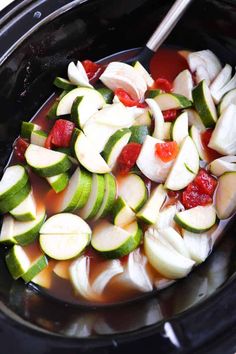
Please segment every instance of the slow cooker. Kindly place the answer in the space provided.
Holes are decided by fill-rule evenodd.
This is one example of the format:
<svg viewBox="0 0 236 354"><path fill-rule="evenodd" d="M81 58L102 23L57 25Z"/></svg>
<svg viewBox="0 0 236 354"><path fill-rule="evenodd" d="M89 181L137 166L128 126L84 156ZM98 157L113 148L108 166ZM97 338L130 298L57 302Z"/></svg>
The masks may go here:
<svg viewBox="0 0 236 354"><path fill-rule="evenodd" d="M64 353L145 353L232 353L236 352L236 279L235 275L236 257L235 221L233 220L225 230L221 241L206 262L197 268L186 278L161 291L147 295L135 301L109 306L77 306L59 301L43 293L31 284L27 286L21 281L14 281L10 278L1 253L0 262L0 343L1 353ZM16 0L0 13L0 108L0 162L2 170L8 160L14 139L17 137L21 120L29 120L53 92L52 82L55 76L63 74L68 63L73 60L88 58L95 61L118 52L143 46L157 25L173 2L167 0L58 0ZM236 49L235 29L236 19L236 0L197 0L191 4L183 17L165 43L166 46L193 50L210 49L224 62L235 65Z"/></svg>

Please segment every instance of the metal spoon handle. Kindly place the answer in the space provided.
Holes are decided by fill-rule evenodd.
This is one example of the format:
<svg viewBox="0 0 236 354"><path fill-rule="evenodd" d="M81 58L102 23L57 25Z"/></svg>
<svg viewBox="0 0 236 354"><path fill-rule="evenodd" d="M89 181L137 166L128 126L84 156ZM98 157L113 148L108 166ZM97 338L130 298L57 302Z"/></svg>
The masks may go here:
<svg viewBox="0 0 236 354"><path fill-rule="evenodd" d="M191 2L193 0L176 0L162 21L157 28L148 41L146 45L151 51L156 52L156 51L164 41L172 30L178 21L179 21L187 7Z"/></svg>

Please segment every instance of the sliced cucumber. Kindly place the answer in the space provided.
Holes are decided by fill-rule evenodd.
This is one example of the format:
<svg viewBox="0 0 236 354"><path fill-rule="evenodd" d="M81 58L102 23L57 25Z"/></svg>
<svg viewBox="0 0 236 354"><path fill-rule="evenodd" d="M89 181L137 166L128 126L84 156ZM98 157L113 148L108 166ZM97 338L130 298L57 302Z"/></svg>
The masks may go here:
<svg viewBox="0 0 236 354"><path fill-rule="evenodd" d="M93 173L97 173L102 174L109 172L110 172L110 168L102 157L96 150L92 144L86 136L81 132L80 132L76 140L74 148L76 155L76 156L81 164L82 165L89 171Z"/></svg>
<svg viewBox="0 0 236 354"><path fill-rule="evenodd" d="M64 190L67 186L69 182L69 177L68 173L64 172L64 173L59 174L55 176L45 178L47 179L47 181L56 193L58 193Z"/></svg>
<svg viewBox="0 0 236 354"><path fill-rule="evenodd" d="M194 109L190 108L186 109L185 112L187 112L188 116L188 122L189 126L191 126L193 125L201 131L204 131L206 129L199 115Z"/></svg>
<svg viewBox="0 0 236 354"><path fill-rule="evenodd" d="M88 234L81 233L81 234L78 233L74 234L40 234L39 242L42 249L48 256L54 259L59 260L65 260L73 258L77 256L84 250L88 243L90 238Z"/></svg>
<svg viewBox="0 0 236 354"><path fill-rule="evenodd" d="M170 122L165 122L164 124L163 135L163 139L166 140L171 140L171 139L172 123Z"/></svg>
<svg viewBox="0 0 236 354"><path fill-rule="evenodd" d="M91 116L98 110L98 106L97 101L92 101L86 96L77 96L73 102L71 109L71 116L73 120L78 127L82 129L84 128L84 126Z"/></svg>
<svg viewBox="0 0 236 354"><path fill-rule="evenodd" d="M113 91L108 88L104 87L100 88L98 88L97 91L102 95L104 99L106 104L111 104L114 97L114 95Z"/></svg>
<svg viewBox="0 0 236 354"><path fill-rule="evenodd" d="M20 136L23 138L30 139L32 132L36 131L41 129L39 125L29 122L22 121L21 128Z"/></svg>
<svg viewBox="0 0 236 354"><path fill-rule="evenodd" d="M60 211L72 211L77 209L78 204L80 204L81 206L80 200L84 199L82 204L87 202L84 197L87 195L87 199L88 197L89 192L90 194L92 179L91 174L78 167L73 174L69 181L69 183L64 193L62 203L60 206Z"/></svg>
<svg viewBox="0 0 236 354"><path fill-rule="evenodd" d="M105 174L104 177L105 186L105 190L103 200L100 208L96 216L95 217L96 220L100 218L105 217L111 210L115 201L116 197L116 180L113 176L109 174Z"/></svg>
<svg viewBox="0 0 236 354"><path fill-rule="evenodd" d="M219 98L219 93L220 89L224 86L229 82L231 78L232 68L229 64L226 64L222 70L219 73L211 84L210 87L211 94L215 102L215 103L219 103L219 101L221 98L220 96Z"/></svg>
<svg viewBox="0 0 236 354"><path fill-rule="evenodd" d="M137 165L143 174L151 180L155 182L161 183L165 181L173 163L172 161L167 163L164 163L161 159L156 156L155 152L156 144L158 143L162 143L163 141L154 138L148 135L147 135L143 145L140 153L136 162Z"/></svg>
<svg viewBox="0 0 236 354"><path fill-rule="evenodd" d="M15 165L9 167L5 170L2 178L0 182L0 200L6 199L11 197L22 189L26 184L28 180L28 175L24 167L20 165Z"/></svg>
<svg viewBox="0 0 236 354"><path fill-rule="evenodd" d="M176 141L178 145L179 144L180 144L188 134L188 116L187 112L183 112L183 113L179 115L173 124L171 134L172 140Z"/></svg>
<svg viewBox="0 0 236 354"><path fill-rule="evenodd" d="M231 105L227 107L219 118L216 125L214 129L210 140L208 146L213 149L224 155L236 155L236 138L235 140L236 132L235 118L236 114L236 105L231 104Z"/></svg>
<svg viewBox="0 0 236 354"><path fill-rule="evenodd" d="M43 254L41 254L37 259L32 262L27 272L22 275L23 280L27 283L29 282L35 277L44 269L47 267L48 263L46 256Z"/></svg>
<svg viewBox="0 0 236 354"><path fill-rule="evenodd" d="M232 104L236 105L236 88L226 93L221 100L218 107L219 114L221 115L226 108L231 104Z"/></svg>
<svg viewBox="0 0 236 354"><path fill-rule="evenodd" d="M40 230L40 234L49 234L56 235L73 234L71 235L78 234L84 234L91 235L91 230L88 224L82 219L78 216L70 213L60 213L53 216L46 220L46 221L42 226Z"/></svg>
<svg viewBox="0 0 236 354"><path fill-rule="evenodd" d="M179 94L185 97L191 101L192 101L192 97L193 81L192 76L189 70L186 69L179 73L173 82L173 92L177 94Z"/></svg>
<svg viewBox="0 0 236 354"><path fill-rule="evenodd" d="M81 62L79 61L78 61L76 66L73 61L68 65L68 69L67 72L69 80L75 85L92 88L94 87L90 84L85 70Z"/></svg>
<svg viewBox="0 0 236 354"><path fill-rule="evenodd" d="M195 262L184 256L180 254L174 249L168 245L167 245L162 242L157 238L155 238L146 231L144 239L144 250L150 264L161 274L169 279L178 279L184 277L191 271L193 266Z"/></svg>
<svg viewBox="0 0 236 354"><path fill-rule="evenodd" d="M28 257L21 246L15 244L7 254L5 259L9 271L13 278L16 279L20 278L24 273L26 273L30 266L30 261Z"/></svg>
<svg viewBox="0 0 236 354"><path fill-rule="evenodd" d="M192 259L197 263L195 264L199 264L205 261L209 254L211 250L212 246L212 240L210 236L206 233L198 234L192 233L188 231L183 229L182 231L183 235L183 239L186 246L189 252L191 259Z"/></svg>
<svg viewBox="0 0 236 354"><path fill-rule="evenodd" d="M129 142L129 143L134 142L134 143L143 144L144 141L146 137L149 133L149 129L147 125L142 125L138 126L133 126L128 129L131 131L131 136Z"/></svg>
<svg viewBox="0 0 236 354"><path fill-rule="evenodd" d="M208 157L206 153L202 144L201 135L200 131L193 125L190 129L190 135L197 149L199 156L201 160L206 161L208 160Z"/></svg>
<svg viewBox="0 0 236 354"><path fill-rule="evenodd" d="M77 97L84 97L86 102L87 102L88 107L90 104L94 110L93 114L105 104L105 102L101 94L97 91L93 89L84 87L80 87L72 90L67 93L66 95L61 98L59 102L57 107L56 114L57 116L69 114L71 113L72 104ZM90 111L91 115L92 115L92 110Z"/></svg>
<svg viewBox="0 0 236 354"><path fill-rule="evenodd" d="M113 169L116 165L117 160L122 150L128 143L131 136L131 131L128 129L121 129L117 131L111 136L106 144L104 149L102 155L105 160L110 168Z"/></svg>
<svg viewBox="0 0 236 354"><path fill-rule="evenodd" d="M60 77L56 77L53 82L54 85L59 88L63 90L65 90L69 91L75 88L77 86L75 85L68 80L65 79Z"/></svg>
<svg viewBox="0 0 236 354"><path fill-rule="evenodd" d="M134 234L129 230L128 231L117 226L112 225L107 221L102 221L95 227L93 231L91 244L93 248L107 258L119 258L128 254L134 250L138 246L141 237L140 230Z"/></svg>
<svg viewBox="0 0 236 354"><path fill-rule="evenodd" d="M47 118L49 119L53 119L51 120L57 119L57 108L60 101L69 91L64 90L60 95L60 96L56 98L56 99L47 113Z"/></svg>
<svg viewBox="0 0 236 354"><path fill-rule="evenodd" d="M15 219L9 215L6 215L3 220L3 223L1 231L0 242L7 243L13 243L18 244L23 246L31 243L35 240L38 235L39 230L44 221L45 217L45 211L46 210L42 209L37 211L36 219L32 221L25 221L27 222L13 220Z"/></svg>
<svg viewBox="0 0 236 354"><path fill-rule="evenodd" d="M170 93L162 93L164 94L160 94L154 98L154 99L159 106L161 110L162 111L172 109L178 109L187 108L192 106L192 102L190 100L183 96L178 94Z"/></svg>
<svg viewBox="0 0 236 354"><path fill-rule="evenodd" d="M194 88L193 93L192 91L193 97L194 105L205 127L210 127L214 126L217 120L217 114L215 106L209 89L205 81L203 80Z"/></svg>
<svg viewBox="0 0 236 354"><path fill-rule="evenodd" d="M31 187L28 181L22 188L21 190L16 193L12 196L8 198L4 198L3 200L0 200L0 213L2 213L3 214L8 212L15 208L20 204L22 203L24 199L28 196L31 190Z"/></svg>
<svg viewBox="0 0 236 354"><path fill-rule="evenodd" d="M146 95L145 93L146 98L154 98L160 94L164 93L163 92L162 90L158 89L149 89L151 90L147 90Z"/></svg>
<svg viewBox="0 0 236 354"><path fill-rule="evenodd" d="M151 87L154 83L154 81L151 76L144 67L139 61L136 61L133 66L135 70L137 70L143 78L145 81L148 87Z"/></svg>
<svg viewBox="0 0 236 354"><path fill-rule="evenodd" d="M135 220L136 218L135 214L122 197L118 197L118 198L115 203L113 209L114 221L114 225L121 227L123 227L129 224Z"/></svg>
<svg viewBox="0 0 236 354"><path fill-rule="evenodd" d="M154 121L154 126L153 137L160 139L163 139L164 137L164 118L159 106L154 99L146 99L146 103L147 103L151 111Z"/></svg>
<svg viewBox="0 0 236 354"><path fill-rule="evenodd" d="M147 109L145 112L136 118L134 123L133 126L140 126L145 125L149 127L151 126L152 122L151 115L149 111Z"/></svg>
<svg viewBox="0 0 236 354"><path fill-rule="evenodd" d="M92 177L92 187L87 201L84 207L80 210L79 214L83 219L87 219L95 217L99 210L101 206L104 197L105 189L105 181L103 175L93 174Z"/></svg>
<svg viewBox="0 0 236 354"><path fill-rule="evenodd" d="M70 160L66 154L51 150L45 148L37 145L30 144L25 153L25 157L27 162L37 174L43 177L50 177L65 172L70 169L71 165L72 165Z"/></svg>
<svg viewBox="0 0 236 354"><path fill-rule="evenodd" d="M209 167L212 174L218 177L222 175L227 172L236 172L236 156L226 156L216 159L209 164Z"/></svg>
<svg viewBox="0 0 236 354"><path fill-rule="evenodd" d="M45 143L47 139L48 135L44 131L40 130L36 130L31 133L30 140L31 144L37 145L43 147L45 146Z"/></svg>
<svg viewBox="0 0 236 354"><path fill-rule="evenodd" d="M199 168L199 157L198 152L194 143L192 139L188 135L183 141L180 146L179 152L176 158L168 176L165 183L165 187L172 190L180 190L186 187L195 177L198 172Z"/></svg>
<svg viewBox="0 0 236 354"><path fill-rule="evenodd" d="M191 232L196 233L201 233L210 229L216 222L216 213L215 209L213 205L208 205L210 206L198 206L191 209L180 212L176 214L174 219L177 224L178 224L185 229Z"/></svg>
<svg viewBox="0 0 236 354"><path fill-rule="evenodd" d="M218 187L216 193L216 206L217 216L221 219L226 219L230 217L235 212L236 208L236 172L227 172L222 175L218 180Z"/></svg>
<svg viewBox="0 0 236 354"><path fill-rule="evenodd" d="M137 217L143 221L149 224L155 224L157 220L159 212L167 196L167 193L162 184L160 184L153 190L148 200L141 210L137 213Z"/></svg>
<svg viewBox="0 0 236 354"><path fill-rule="evenodd" d="M147 85L142 75L136 70L131 66L125 63L119 62L111 62L100 77L100 81L104 82L102 83L113 91L118 88L123 88L133 99L142 100L147 89Z"/></svg>
<svg viewBox="0 0 236 354"><path fill-rule="evenodd" d="M122 197L127 203L129 207L130 207L136 212L142 208L142 207L145 203L147 199L147 189L145 184L142 179L138 175L134 174L130 174L126 176L119 179L118 184L118 195Z"/></svg>
<svg viewBox="0 0 236 354"><path fill-rule="evenodd" d="M28 221L35 220L36 218L36 203L33 196L32 192L28 194L28 195L18 206L10 211L10 214L16 219L20 221Z"/></svg>
<svg viewBox="0 0 236 354"><path fill-rule="evenodd" d="M133 109L137 107L132 107L128 108L126 107L121 103L114 103L112 104L104 107L93 115L92 120L98 123L113 126L119 128L125 128L129 127L134 123L135 115Z"/></svg>

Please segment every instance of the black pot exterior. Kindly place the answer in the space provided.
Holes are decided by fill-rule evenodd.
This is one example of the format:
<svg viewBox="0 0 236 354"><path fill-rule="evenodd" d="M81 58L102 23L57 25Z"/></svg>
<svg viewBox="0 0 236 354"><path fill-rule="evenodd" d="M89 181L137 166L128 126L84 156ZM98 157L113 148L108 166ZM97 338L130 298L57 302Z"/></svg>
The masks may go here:
<svg viewBox="0 0 236 354"><path fill-rule="evenodd" d="M236 336L232 329L236 328L236 315L235 302L236 280L234 279L236 242L234 238L235 223L233 221L225 233L225 237L208 260L185 279L165 290L130 303L104 308L85 308L62 303L37 292L31 285L27 287L20 281L11 281L1 257L0 287L1 311L0 316L2 331L0 336L4 351L24 353L76 353L89 352L104 353L133 352L142 353L146 350L150 353L193 353L196 349L204 353L226 353L236 351ZM13 141L18 136L20 120L29 120L53 92L52 81L56 75L64 75L67 64L73 60L87 58L97 60L113 53L142 46L148 38L173 1L157 0L92 0L88 1L68 0L18 1L4 12L0 21L0 105L1 109L0 128L1 170L5 165L10 153ZM197 0L191 5L171 36L167 40L166 44L173 47L192 49L212 49L225 62L234 65L236 54L236 41L234 37L236 20L236 5L234 0ZM217 348L211 341L217 337Z"/></svg>

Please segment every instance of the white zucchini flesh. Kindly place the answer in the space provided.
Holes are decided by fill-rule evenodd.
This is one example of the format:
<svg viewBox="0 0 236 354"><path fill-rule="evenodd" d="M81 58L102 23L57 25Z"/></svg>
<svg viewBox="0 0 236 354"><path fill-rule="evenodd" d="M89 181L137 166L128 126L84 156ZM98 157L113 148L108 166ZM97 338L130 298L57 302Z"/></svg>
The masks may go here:
<svg viewBox="0 0 236 354"><path fill-rule="evenodd" d="M2 178L0 182L0 200L1 200L5 198L11 197L16 193L21 190L21 189L26 183L28 179L28 176L24 167L20 165L16 165L8 167L5 171Z"/></svg>
<svg viewBox="0 0 236 354"><path fill-rule="evenodd" d="M89 279L90 267L90 261L88 257L84 256L82 256L73 262L69 269L70 275L71 280L76 293L83 297L87 299L93 300L97 298L93 291L91 287Z"/></svg>
<svg viewBox="0 0 236 354"><path fill-rule="evenodd" d="M165 183L165 187L172 190L178 190L182 189L188 185L195 177L198 172L199 168L199 157L198 152L194 143L192 139L188 135L183 141L180 147L179 152L169 173Z"/></svg>
<svg viewBox="0 0 236 354"><path fill-rule="evenodd" d="M229 82L228 82L220 89L216 92L215 92L213 96L215 103L219 103L222 98L224 95L225 94L231 90L235 89L236 87L236 74L234 74L234 75Z"/></svg>
<svg viewBox="0 0 236 354"><path fill-rule="evenodd" d="M76 215L69 213L60 213L50 217L43 225L40 230L41 235L42 234L59 234L57 235L64 234L75 234L79 233L84 234L90 234L91 236L91 230L89 226L83 219Z"/></svg>
<svg viewBox="0 0 236 354"><path fill-rule="evenodd" d="M91 88L84 87L80 87L74 89L70 91L59 101L56 112L57 116L69 114L71 113L72 104L77 97L82 97L86 98L93 107L96 107L96 110L92 113L95 113L97 109L101 108L105 105L105 101L102 95L97 91Z"/></svg>
<svg viewBox="0 0 236 354"><path fill-rule="evenodd" d="M131 207L134 211L138 211L143 205L147 199L147 190L145 184L141 178L140 176L134 174L130 174L124 177L123 177L118 180L118 195L122 197L127 203L129 207Z"/></svg>
<svg viewBox="0 0 236 354"><path fill-rule="evenodd" d="M10 211L10 214L15 218L19 220L26 221L31 220L35 220L36 218L36 203L33 196L33 195L32 191L18 206Z"/></svg>
<svg viewBox="0 0 236 354"><path fill-rule="evenodd" d="M149 74L142 64L138 61L136 61L134 65L134 69L137 70L144 79L148 87L151 87L154 83L154 81L150 74Z"/></svg>
<svg viewBox="0 0 236 354"><path fill-rule="evenodd" d="M147 135L143 144L139 155L136 163L138 167L144 175L154 182L161 183L165 181L173 163L173 161L167 162L169 163L164 163L155 153L155 148L157 143L164 143L160 140Z"/></svg>
<svg viewBox="0 0 236 354"><path fill-rule="evenodd" d="M90 234L84 233L79 234L77 230L77 234L56 234L55 232L50 234L41 233L39 238L40 246L45 253L50 257L57 260L65 260L73 258L79 255L84 249L87 245L90 239Z"/></svg>
<svg viewBox="0 0 236 354"><path fill-rule="evenodd" d="M218 177L222 175L227 172L236 172L236 156L230 155L229 156L225 156L214 160L209 164L209 168L212 174Z"/></svg>
<svg viewBox="0 0 236 354"><path fill-rule="evenodd" d="M188 136L188 116L187 112L182 112L173 123L172 128L171 134L172 136L172 140L176 141L179 146L186 136Z"/></svg>
<svg viewBox="0 0 236 354"><path fill-rule="evenodd" d="M153 237L147 233L145 233L144 242L144 250L150 264L160 273L166 277L170 279L178 279L184 277L191 271L193 266L194 266L195 262L186 257L183 256L177 252L172 248L169 247L164 244L158 239Z"/></svg>
<svg viewBox="0 0 236 354"><path fill-rule="evenodd" d="M224 155L236 155L236 138L235 140L236 132L236 126L235 122L236 110L236 106L232 104L226 109L219 118L214 129L210 140L208 146L213 149Z"/></svg>
<svg viewBox="0 0 236 354"><path fill-rule="evenodd" d="M211 251L212 247L212 243L210 234L204 233L203 233L199 235L188 231L183 229L182 234L183 232L183 239L191 258L192 259L197 263L195 264L199 264L205 261Z"/></svg>
<svg viewBox="0 0 236 354"><path fill-rule="evenodd" d="M149 275L147 270L146 269L147 259L143 254L142 256L139 249L137 249L129 254L127 264L125 265L123 273L118 277L118 284L120 281L122 285L126 285L128 288L132 288L137 289L143 292L147 292L152 291L153 287L152 282Z"/></svg>
<svg viewBox="0 0 236 354"><path fill-rule="evenodd" d="M193 125L190 129L190 135L193 141L194 142L198 152L200 159L206 161L208 160L208 157L204 149L201 138L201 134L199 130Z"/></svg>
<svg viewBox="0 0 236 354"><path fill-rule="evenodd" d="M230 81L231 78L232 68L229 64L226 64L222 70L219 73L211 84L210 87L211 94L214 100L215 97L215 93L217 96L217 92ZM218 100L214 102L217 103Z"/></svg>
<svg viewBox="0 0 236 354"><path fill-rule="evenodd" d="M199 206L183 211L180 212L176 214L174 219L176 223L186 230L196 233L201 233L206 231L210 229L216 222L216 211L214 206L212 205L209 205L205 206Z"/></svg>
<svg viewBox="0 0 236 354"><path fill-rule="evenodd" d="M222 68L221 64L219 60L213 52L209 50L201 50L203 51L194 52L189 54L187 58L188 63L192 73L196 71L197 77L201 80L206 79L208 84L214 80L217 75L218 75ZM203 75L207 77L202 77L203 70L206 73ZM199 70L200 68L200 72L199 74Z"/></svg>
<svg viewBox="0 0 236 354"><path fill-rule="evenodd" d="M232 104L236 105L236 89L233 89L226 93L222 98L220 103L218 107L219 109L219 113L222 114L225 109L231 104Z"/></svg>
<svg viewBox="0 0 236 354"><path fill-rule="evenodd" d="M128 205L125 200L121 197L118 197L114 205L113 209L114 221L114 225L121 227L128 225L136 219L136 215Z"/></svg>
<svg viewBox="0 0 236 354"><path fill-rule="evenodd" d="M185 112L187 112L188 116L188 122L189 126L193 126L193 125L200 131L204 131L206 129L199 115L194 109L190 108L186 109Z"/></svg>
<svg viewBox="0 0 236 354"><path fill-rule="evenodd" d="M155 101L154 99L147 99L145 100L149 107L151 111L154 121L154 126L153 137L159 139L164 139L164 118L159 106Z"/></svg>
<svg viewBox="0 0 236 354"><path fill-rule="evenodd" d="M75 62L71 62L68 66L67 72L70 82L76 85L86 87L92 88L93 87L89 82L88 78L84 69L81 63L81 67L77 62L77 66L73 63ZM85 76L84 74L85 72Z"/></svg>
<svg viewBox="0 0 236 354"><path fill-rule="evenodd" d="M147 201L139 212L138 211L137 217L146 222L150 224L154 224L156 223L159 212L167 196L167 192L161 183L151 192L151 194Z"/></svg>
<svg viewBox="0 0 236 354"><path fill-rule="evenodd" d="M120 261L118 260L111 260L107 262L105 270L100 273L96 278L92 284L92 288L95 293L101 295L104 291L106 287L112 279L113 278L119 274L121 274L123 271L123 266L122 266Z"/></svg>
<svg viewBox="0 0 236 354"><path fill-rule="evenodd" d="M96 173L103 174L111 171L111 168L110 168L91 142L90 141L81 131L76 140L74 148L76 156L80 163L89 171L93 173Z"/></svg>
<svg viewBox="0 0 236 354"><path fill-rule="evenodd" d="M118 88L121 88L128 92L128 93L133 99L142 100L147 89L146 83L142 75L136 70L131 66L125 63L117 62L111 62L100 77L100 81L104 82L102 83L113 91Z"/></svg>
<svg viewBox="0 0 236 354"><path fill-rule="evenodd" d="M135 117L132 111L128 109L121 103L113 103L115 104L108 105L104 107L93 115L90 119L99 123L112 126L119 128L126 128L132 126L134 122Z"/></svg>
<svg viewBox="0 0 236 354"><path fill-rule="evenodd" d="M236 208L236 172L230 172L223 174L218 180L218 186L216 192L216 206L217 216L221 219L226 219L230 217L235 212Z"/></svg>
<svg viewBox="0 0 236 354"><path fill-rule="evenodd" d="M22 247L18 245L14 245L7 254L5 258L8 269L14 279L17 279L27 272L30 267L31 262L29 258L26 253Z"/></svg>
<svg viewBox="0 0 236 354"><path fill-rule="evenodd" d="M192 101L192 97L193 81L192 76L189 70L186 69L179 73L173 82L173 92L179 94L180 94L186 97L190 100Z"/></svg>

